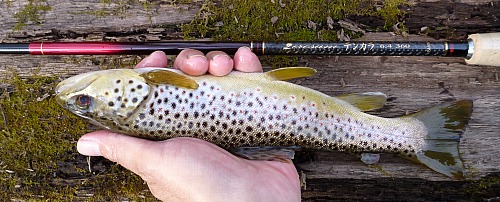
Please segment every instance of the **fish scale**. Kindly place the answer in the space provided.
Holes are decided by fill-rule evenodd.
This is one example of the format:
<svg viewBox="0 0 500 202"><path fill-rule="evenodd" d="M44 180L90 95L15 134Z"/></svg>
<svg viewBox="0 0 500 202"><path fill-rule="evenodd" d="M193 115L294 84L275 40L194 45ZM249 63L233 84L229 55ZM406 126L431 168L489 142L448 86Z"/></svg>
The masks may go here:
<svg viewBox="0 0 500 202"><path fill-rule="evenodd" d="M356 94L332 97L317 91L281 80L309 76L312 69L304 68L288 68L275 70L265 73L248 73L234 72L224 77L204 76L192 77L185 75L178 71L159 68L142 68L136 69L107 70L82 74L61 82L56 89L57 100L61 105L74 113L110 130L128 135L155 140L162 140L177 137L194 137L214 143L226 149L245 148L246 153L256 147L261 148L252 156L263 157L268 149L279 148L301 147L306 149L335 150L354 152L397 153L411 160L422 163L443 174L459 178L463 176L463 165L459 157L458 142L472 111L472 102L467 100L445 103L412 115L396 118L382 118L365 113L361 111L380 108L385 101L385 95L378 93ZM282 148L273 152L283 152ZM242 156L252 158L250 154Z"/></svg>

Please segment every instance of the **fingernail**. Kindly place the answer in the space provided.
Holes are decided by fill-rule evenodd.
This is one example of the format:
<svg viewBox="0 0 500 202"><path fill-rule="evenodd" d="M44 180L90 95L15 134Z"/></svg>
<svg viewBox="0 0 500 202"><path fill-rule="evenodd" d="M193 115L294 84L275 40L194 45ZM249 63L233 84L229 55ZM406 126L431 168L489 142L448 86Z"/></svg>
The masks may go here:
<svg viewBox="0 0 500 202"><path fill-rule="evenodd" d="M99 145L97 142L89 140L79 140L77 143L77 151L83 155L90 156L102 156L101 151L100 153Z"/></svg>
<svg viewBox="0 0 500 202"><path fill-rule="evenodd" d="M194 54L188 55L189 60L191 58L197 57L201 57L206 58L206 56L202 54L192 53Z"/></svg>
<svg viewBox="0 0 500 202"><path fill-rule="evenodd" d="M251 51L251 49L250 48L246 46L243 46L238 49L245 49L249 51Z"/></svg>
<svg viewBox="0 0 500 202"><path fill-rule="evenodd" d="M217 58L221 56L223 56L227 58L231 58L227 55L225 54L218 54L214 56L213 57L211 60L215 60Z"/></svg>

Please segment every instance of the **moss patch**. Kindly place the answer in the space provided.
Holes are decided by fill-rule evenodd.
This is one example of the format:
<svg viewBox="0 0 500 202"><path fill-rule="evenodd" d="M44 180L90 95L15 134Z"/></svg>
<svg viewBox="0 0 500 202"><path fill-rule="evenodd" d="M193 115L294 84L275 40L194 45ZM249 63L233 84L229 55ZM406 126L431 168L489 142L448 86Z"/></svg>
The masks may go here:
<svg viewBox="0 0 500 202"><path fill-rule="evenodd" d="M385 19L386 23L385 27L379 29L389 29L401 20L404 12L397 8L408 3L403 0L389 0L380 5L375 5L368 1L361 0L319 1L309 1L305 0L293 1L257 1L235 0L224 0L220 1L206 1L195 19L190 23L182 26L185 38L212 38L216 40L251 41L310 41L315 40L338 41L338 32L341 28L337 22L349 16L373 16ZM281 67L290 65L297 61L296 57L287 57L280 59L282 64L275 59L269 61L273 67ZM344 28L345 33L353 39L362 35Z"/></svg>
<svg viewBox="0 0 500 202"><path fill-rule="evenodd" d="M48 4L46 0L29 0L28 4L24 6L24 8L20 11L14 14L13 18L17 19L17 22L15 26L14 25L14 30L20 30L27 25L28 22L38 25L42 23L41 16L44 12L51 10L51 8ZM7 1L8 5L10 4L10 1Z"/></svg>
<svg viewBox="0 0 500 202"><path fill-rule="evenodd" d="M88 123L82 119L63 109L56 103L53 96L54 88L58 80L56 77L40 77L36 75L26 79L21 78L12 71L6 80L1 81L5 87L1 88L0 107L0 185L0 198L3 202L18 199L31 199L67 201L90 197L96 200L118 200L117 196L126 197L121 199L139 200L145 197L153 198L140 178L117 165L108 161L101 161L97 158L90 164L94 171L89 173L84 157L76 152L76 140L83 134L90 131ZM91 197L81 193L86 190L91 190Z"/></svg>

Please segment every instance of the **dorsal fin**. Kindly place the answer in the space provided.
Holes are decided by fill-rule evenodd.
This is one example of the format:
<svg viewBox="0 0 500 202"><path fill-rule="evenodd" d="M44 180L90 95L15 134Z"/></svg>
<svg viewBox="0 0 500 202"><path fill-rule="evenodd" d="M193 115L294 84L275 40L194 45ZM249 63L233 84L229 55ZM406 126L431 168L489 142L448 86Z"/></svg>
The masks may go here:
<svg viewBox="0 0 500 202"><path fill-rule="evenodd" d="M142 77L146 79L147 82L150 82L156 84L167 84L185 88L190 89L197 89L199 85L198 84L197 82L188 76L171 71L167 70L154 70L141 74Z"/></svg>
<svg viewBox="0 0 500 202"><path fill-rule="evenodd" d="M387 97L386 95L380 92L368 92L364 93L360 93L346 94L338 96L335 97L339 99L340 99L358 108L362 111L369 111L378 109L383 107L385 104Z"/></svg>
<svg viewBox="0 0 500 202"><path fill-rule="evenodd" d="M288 80L296 78L308 77L314 75L316 72L316 70L312 68L306 67L287 67L283 68L272 70L265 73L278 80Z"/></svg>

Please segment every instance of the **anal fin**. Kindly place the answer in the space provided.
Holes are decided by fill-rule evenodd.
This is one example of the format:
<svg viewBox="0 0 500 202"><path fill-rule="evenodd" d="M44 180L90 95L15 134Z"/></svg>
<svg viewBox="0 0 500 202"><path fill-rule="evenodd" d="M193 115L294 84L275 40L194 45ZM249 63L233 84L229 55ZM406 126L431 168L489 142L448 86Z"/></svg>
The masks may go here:
<svg viewBox="0 0 500 202"><path fill-rule="evenodd" d="M358 108L362 111L368 111L375 110L381 108L385 105L387 99L386 95L380 92L366 92L364 93L358 93L348 94L336 96L336 98L340 99Z"/></svg>
<svg viewBox="0 0 500 202"><path fill-rule="evenodd" d="M262 147L239 147L230 149L230 153L231 152L236 155L247 159L254 160L280 161L283 162L290 162L290 160L294 158L295 151L300 150L300 147L296 146L286 147L264 146Z"/></svg>

